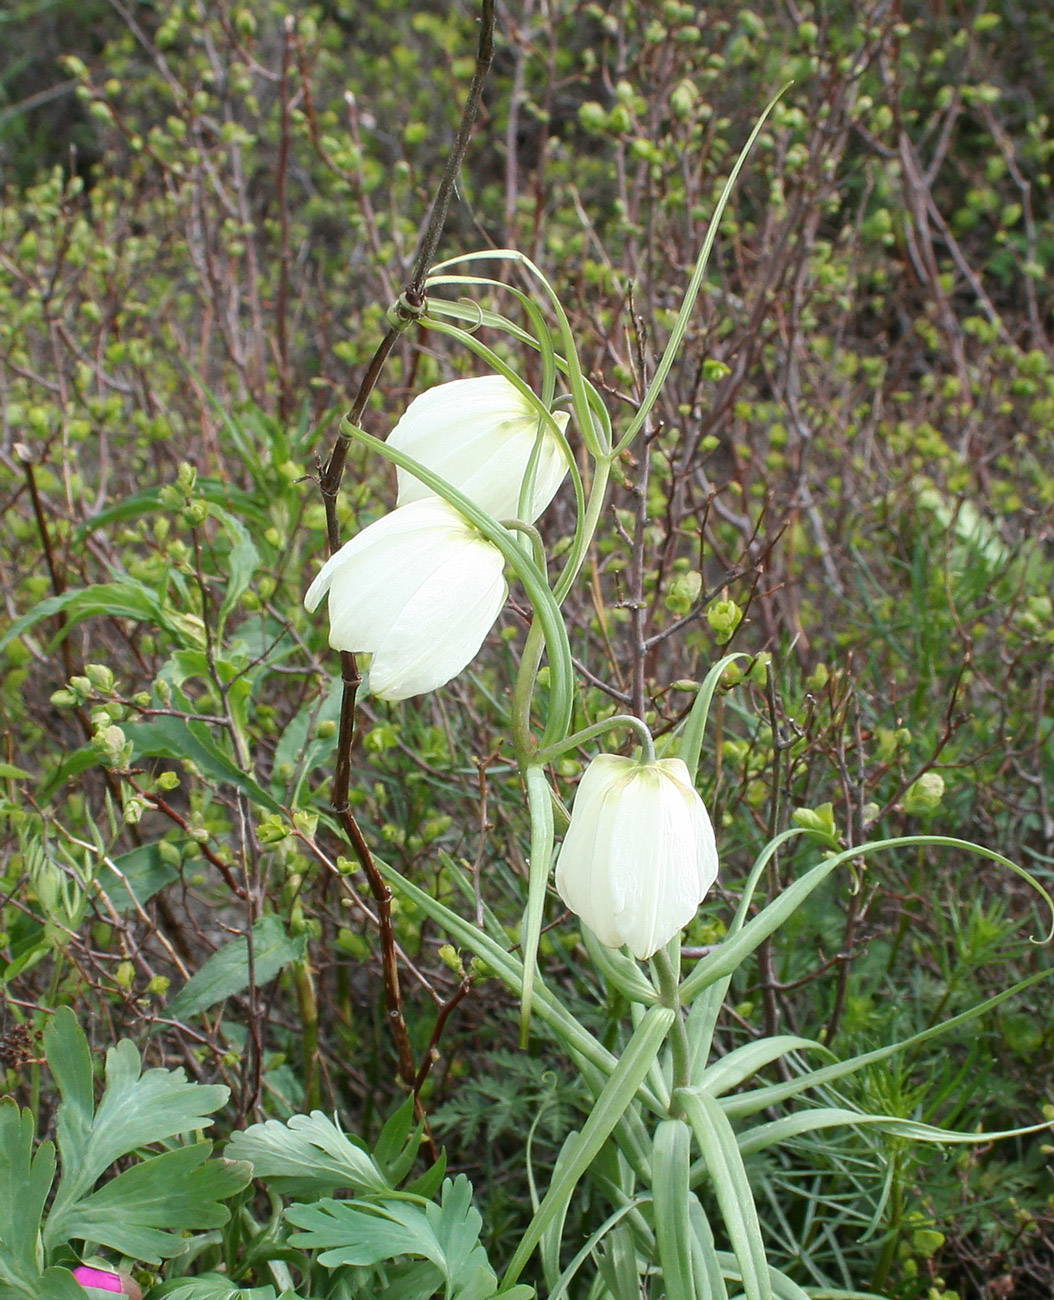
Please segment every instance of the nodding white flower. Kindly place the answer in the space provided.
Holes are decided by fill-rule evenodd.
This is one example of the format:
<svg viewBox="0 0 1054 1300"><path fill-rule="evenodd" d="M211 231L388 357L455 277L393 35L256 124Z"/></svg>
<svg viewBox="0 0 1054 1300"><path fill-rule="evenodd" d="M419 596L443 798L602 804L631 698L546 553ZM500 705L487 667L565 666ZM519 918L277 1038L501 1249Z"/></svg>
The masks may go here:
<svg viewBox="0 0 1054 1300"><path fill-rule="evenodd" d="M413 399L387 439L388 444L415 458L497 519L517 518L520 493L534 447L539 440L540 419L537 408L503 375L492 375L453 381L432 387ZM533 523L552 500L568 469L568 462L551 427L546 423L542 428L532 493L523 517ZM398 506L435 495L407 470L397 468ZM554 412L552 418L563 432L568 422L568 412Z"/></svg>
<svg viewBox="0 0 1054 1300"><path fill-rule="evenodd" d="M304 602L310 611L329 593L330 645L337 650L371 653L370 688L374 696L393 701L434 690L461 672L476 654L507 599L503 555L445 501L434 496L402 506L368 526L327 561L307 591Z"/></svg>
<svg viewBox="0 0 1054 1300"><path fill-rule="evenodd" d="M717 876L718 864L715 835L707 812L682 759L644 762L604 753L594 758L580 781L556 869L556 888L565 903L608 948L627 946L639 960L649 958L691 920Z"/></svg>

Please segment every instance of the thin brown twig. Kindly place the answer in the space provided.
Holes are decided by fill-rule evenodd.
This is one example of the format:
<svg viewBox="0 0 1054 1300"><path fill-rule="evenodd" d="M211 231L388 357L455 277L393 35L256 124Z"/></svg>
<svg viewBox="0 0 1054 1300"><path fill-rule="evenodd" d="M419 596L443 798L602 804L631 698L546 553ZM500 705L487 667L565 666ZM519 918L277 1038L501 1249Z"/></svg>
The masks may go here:
<svg viewBox="0 0 1054 1300"><path fill-rule="evenodd" d="M292 392L289 367L287 318L289 296L290 230L287 183L291 136L290 71L293 47L295 20L292 15L286 15L283 35L280 93L281 109L281 131L276 173L276 194L280 227L279 270L275 312L279 389L279 413L283 420L288 419L292 406Z"/></svg>
<svg viewBox="0 0 1054 1300"><path fill-rule="evenodd" d="M399 1075L405 1086L414 1090L416 1079L413 1050L404 1016L394 929L391 912L391 892L378 870L368 844L350 808L349 798L356 695L361 679L353 652L340 652L343 693L332 798L333 809L366 876L376 904L387 1015L396 1046ZM424 285L445 225L449 204L480 107L483 86L493 58L494 0L482 0L479 38L474 75L462 113L458 132L434 201L410 279L399 300L389 312L389 326L365 372L345 421L356 426L398 337L421 313L425 304ZM326 512L328 540L331 554L340 548L340 534L336 503L350 444L350 437L341 429L318 481Z"/></svg>

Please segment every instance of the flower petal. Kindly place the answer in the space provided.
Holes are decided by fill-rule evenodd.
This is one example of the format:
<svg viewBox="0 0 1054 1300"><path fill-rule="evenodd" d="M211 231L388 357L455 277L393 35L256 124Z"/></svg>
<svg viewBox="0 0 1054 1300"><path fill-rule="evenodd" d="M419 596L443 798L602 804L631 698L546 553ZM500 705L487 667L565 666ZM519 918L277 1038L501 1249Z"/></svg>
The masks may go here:
<svg viewBox="0 0 1054 1300"><path fill-rule="evenodd" d="M435 496L396 509L366 528L331 557L308 590L312 608L328 590L331 645L336 649L371 654L370 687L378 697L396 700L437 688L459 673L476 654L507 598L501 552L477 533L452 506Z"/></svg>
<svg viewBox="0 0 1054 1300"><path fill-rule="evenodd" d="M503 557L495 547L481 539L450 540L440 551L444 557L415 595L400 611L377 645L370 671L370 691L380 698L395 701L436 689L458 675L478 652L505 603L509 591L503 577Z"/></svg>
<svg viewBox="0 0 1054 1300"><path fill-rule="evenodd" d="M592 760L580 781L575 797L571 819L557 860L555 882L558 891L565 904L588 925L602 943L611 947L621 947L624 940L616 922L614 901L610 884L610 863L615 850L616 818L614 814L622 788L635 766L632 760L620 756L603 754Z"/></svg>
<svg viewBox="0 0 1054 1300"><path fill-rule="evenodd" d="M562 898L603 943L614 948L626 944L639 959L649 958L691 920L718 872L716 845L712 825L685 764L678 759L647 763L601 754L590 763L576 793L571 820L557 863L556 884Z"/></svg>
<svg viewBox="0 0 1054 1300"><path fill-rule="evenodd" d="M437 385L414 398L388 438L388 444L416 458L498 519L517 516L520 491L539 432L538 412L505 376L491 375ZM550 429L544 429L527 516L532 523L548 505L569 469L560 445ZM397 469L398 506L433 495L430 489L407 470ZM555 412L553 418L563 430L570 416L565 412Z"/></svg>

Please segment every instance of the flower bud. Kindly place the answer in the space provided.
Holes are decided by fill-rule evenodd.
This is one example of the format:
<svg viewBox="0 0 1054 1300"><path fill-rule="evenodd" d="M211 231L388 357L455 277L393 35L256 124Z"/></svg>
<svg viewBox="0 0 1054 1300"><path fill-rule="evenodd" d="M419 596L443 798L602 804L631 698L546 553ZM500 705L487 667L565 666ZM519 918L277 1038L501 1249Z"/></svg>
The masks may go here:
<svg viewBox="0 0 1054 1300"><path fill-rule="evenodd" d="M104 1270L87 1266L79 1266L73 1269L73 1275L76 1281L88 1292L89 1296L118 1295L127 1297L131 1300L142 1300L142 1292L137 1282L127 1273Z"/></svg>
<svg viewBox="0 0 1054 1300"><path fill-rule="evenodd" d="M936 811L942 801L945 791L945 780L938 772L927 772L917 779L906 792L903 803L905 811L913 815L927 815Z"/></svg>

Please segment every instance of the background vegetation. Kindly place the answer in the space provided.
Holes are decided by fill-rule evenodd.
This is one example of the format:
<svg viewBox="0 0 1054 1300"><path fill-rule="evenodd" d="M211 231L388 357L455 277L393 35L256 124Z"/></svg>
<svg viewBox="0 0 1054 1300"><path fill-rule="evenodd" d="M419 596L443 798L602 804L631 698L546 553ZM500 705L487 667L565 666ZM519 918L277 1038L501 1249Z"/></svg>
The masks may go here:
<svg viewBox="0 0 1054 1300"><path fill-rule="evenodd" d="M326 810L340 692L323 622L302 610L303 588L325 553L324 511L312 478L404 281L473 70L474 6L333 0L293 10L269 1L21 2L0 15L0 37L14 54L0 74L0 569L3 597L0 784L0 1057L9 1091L48 1128L56 1099L38 1039L53 1010L72 1006L96 1050L131 1035L148 1060L233 1089L222 1129L321 1105L369 1141L401 1099L384 1013L372 903ZM802 807L833 820L846 844L916 828L978 839L1050 881L1054 864L1054 387L1051 36L1040 6L997 4L621 3L521 0L499 8L496 61L441 252L515 246L558 285L588 366L618 420L662 346L722 182L763 103L793 78L752 155L719 240L700 311L666 389L647 454L625 455L606 528L569 608L584 723L628 707L669 731L722 645L772 661L726 683L703 790L720 831L722 883L689 934L699 948L716 939L756 848ZM941 1162L894 1137L811 1142L754 1168L774 1258L805 1284L867 1285L894 1296L1049 1297L1054 1289L1054 1186L1043 1136L972 1149ZM1014 880L923 850L834 883L767 948L725 1012L725 1046L777 1029L823 1037L840 1053L884 1045L1051 964L1032 896ZM445 691L395 707L362 698L352 799L369 843L405 876L465 908L448 867L467 863L484 901L515 931L526 877L523 803L506 755L508 666L518 654L524 618L514 596L483 655ZM410 1027L433 1139L472 1181L493 1257L511 1249L529 1212L522 1137L532 1122L539 1180L581 1112L579 1084L516 1048L515 1013L495 981L467 978L433 926L405 906L396 914ZM1054 1086L1054 1019L1045 983L983 1022L853 1084L855 1102L910 1117L987 1131L1037 1122ZM408 332L395 349L364 423L381 436L423 386L479 370L441 336ZM551 982L603 1026L619 1009L596 1004L588 962L554 896L542 951ZM394 503L392 475L354 450L339 506L349 534ZM542 523L552 545L566 532L570 503L557 501ZM788 852L771 887L796 872Z"/></svg>

